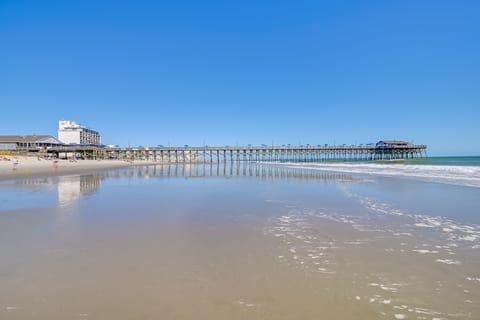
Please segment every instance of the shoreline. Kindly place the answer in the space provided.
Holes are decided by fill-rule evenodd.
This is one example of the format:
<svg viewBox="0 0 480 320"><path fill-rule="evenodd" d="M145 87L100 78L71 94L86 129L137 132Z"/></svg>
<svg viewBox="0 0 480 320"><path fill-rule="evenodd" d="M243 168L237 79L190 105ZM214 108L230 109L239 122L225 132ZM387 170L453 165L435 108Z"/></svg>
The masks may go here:
<svg viewBox="0 0 480 320"><path fill-rule="evenodd" d="M84 173L95 172L95 171L144 165L155 165L160 163L149 161L145 161L139 160L132 162L121 160L77 160L73 161L67 160L49 160L35 157L17 156L11 156L3 157L0 158L0 181L7 180L12 180L20 178L43 176L55 176Z"/></svg>

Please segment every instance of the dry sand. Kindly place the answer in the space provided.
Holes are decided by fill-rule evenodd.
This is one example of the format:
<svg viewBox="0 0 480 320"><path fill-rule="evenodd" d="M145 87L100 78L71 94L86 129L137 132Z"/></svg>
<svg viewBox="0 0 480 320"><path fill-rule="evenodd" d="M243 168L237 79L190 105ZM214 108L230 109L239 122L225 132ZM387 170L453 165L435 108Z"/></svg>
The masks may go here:
<svg viewBox="0 0 480 320"><path fill-rule="evenodd" d="M46 175L61 175L75 173L86 173L103 169L117 168L126 167L134 165L146 165L155 164L154 162L148 161L134 161L133 163L121 160L78 160L74 161L66 160L50 160L34 157L12 156L0 156L0 179L10 179L20 177Z"/></svg>

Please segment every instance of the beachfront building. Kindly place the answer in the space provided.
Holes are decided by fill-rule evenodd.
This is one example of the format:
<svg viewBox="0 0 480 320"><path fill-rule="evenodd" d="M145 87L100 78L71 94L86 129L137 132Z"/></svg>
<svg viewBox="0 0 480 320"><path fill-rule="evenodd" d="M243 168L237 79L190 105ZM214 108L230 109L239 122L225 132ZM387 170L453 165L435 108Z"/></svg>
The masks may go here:
<svg viewBox="0 0 480 320"><path fill-rule="evenodd" d="M99 132L86 127L74 121L68 120L60 120L59 123L58 134L58 138L62 143L67 144L90 145L100 145L101 141L101 137Z"/></svg>
<svg viewBox="0 0 480 320"><path fill-rule="evenodd" d="M376 143L377 148L378 147L393 147L402 146L406 147L408 146L412 146L412 144L408 142L404 141L396 140L383 140Z"/></svg>
<svg viewBox="0 0 480 320"><path fill-rule="evenodd" d="M5 135L0 137L0 150L16 150L26 148L30 149L34 148L38 148L38 149L58 146L62 144L59 140L52 136L48 135Z"/></svg>

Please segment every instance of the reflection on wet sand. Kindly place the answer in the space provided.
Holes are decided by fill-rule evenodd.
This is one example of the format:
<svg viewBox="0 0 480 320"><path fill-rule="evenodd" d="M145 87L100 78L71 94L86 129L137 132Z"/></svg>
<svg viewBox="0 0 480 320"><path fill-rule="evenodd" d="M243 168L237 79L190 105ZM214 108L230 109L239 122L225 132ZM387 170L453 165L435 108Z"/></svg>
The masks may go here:
<svg viewBox="0 0 480 320"><path fill-rule="evenodd" d="M100 180L108 178L142 178L165 177L201 178L218 177L246 177L295 179L333 181L342 181L344 182L358 180L351 175L332 172L326 172L301 168L294 168L274 166L262 164L243 162L192 165L186 164L173 164L142 166L106 171L93 174L64 176L44 177L23 178L14 181L14 185L34 188L41 187L51 187L59 184L63 184L66 192L70 183L73 188L79 189L77 194L94 192L100 185Z"/></svg>
<svg viewBox="0 0 480 320"><path fill-rule="evenodd" d="M138 167L133 172L127 171L138 177L174 177L197 178L220 177L254 177L270 179L305 179L331 181L335 180L342 181L353 181L354 178L351 175L339 173L332 173L300 168L277 167L258 163L238 162L227 162L225 163L215 164L185 165L179 164Z"/></svg>
<svg viewBox="0 0 480 320"><path fill-rule="evenodd" d="M53 177L29 178L18 179L14 181L14 185L24 189L39 190L43 188L48 189L56 188L58 196L58 204L61 206L69 205L77 201L82 197L97 192L101 185L101 180L107 178L109 175L99 174L90 174L86 175L58 176Z"/></svg>
<svg viewBox="0 0 480 320"><path fill-rule="evenodd" d="M33 190L57 188L59 206L71 204L78 200L82 197L97 192L101 185L101 181L105 179L126 178L137 178L142 179L175 177L188 178L240 178L238 177L268 179L272 180L279 179L290 179L324 181L352 182L359 179L347 174L327 172L298 168L281 167L244 162L228 162L226 163L193 165L189 164L173 164L142 166L138 166L124 169L110 170L93 174L60 176L23 178L13 181L14 185L21 188L27 188Z"/></svg>
<svg viewBox="0 0 480 320"><path fill-rule="evenodd" d="M71 176L59 177L57 184L58 195L58 199L59 205L68 205L79 199L84 196L95 193L100 186L101 180L101 175L83 175L81 176Z"/></svg>

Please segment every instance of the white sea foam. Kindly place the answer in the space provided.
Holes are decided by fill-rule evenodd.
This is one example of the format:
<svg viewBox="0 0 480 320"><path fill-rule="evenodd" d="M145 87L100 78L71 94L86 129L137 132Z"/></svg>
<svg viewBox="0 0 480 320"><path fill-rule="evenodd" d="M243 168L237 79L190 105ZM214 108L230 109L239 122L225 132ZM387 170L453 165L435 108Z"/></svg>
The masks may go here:
<svg viewBox="0 0 480 320"><path fill-rule="evenodd" d="M449 259L436 259L436 262L442 263L450 265L460 265L461 263L460 261Z"/></svg>
<svg viewBox="0 0 480 320"><path fill-rule="evenodd" d="M285 163L281 166L296 167L310 169L348 173L381 175L386 176L405 177L418 179L428 181L480 188L480 167L472 166L452 166L430 165L389 164L370 163Z"/></svg>
<svg viewBox="0 0 480 320"><path fill-rule="evenodd" d="M471 225L461 224L445 217L437 216L432 216L412 213L395 208L371 198L358 195L351 192L344 185L339 187L348 197L356 199L368 210L373 213L380 215L398 216L411 220L414 227L424 229L429 229L444 235L446 239L450 241L449 245L445 248L449 254L455 254L450 249L457 246L456 242L471 242L475 243L471 249L475 249L480 239L480 225ZM352 226L357 230L370 232L374 231L379 232L383 232L388 231L375 229L368 225L357 223ZM396 236L412 235L412 233L398 230L391 233ZM339 216L331 217L328 218L341 222L350 221L345 217ZM412 250L420 254L431 253L438 253L438 251L420 250ZM425 244L422 246L430 246Z"/></svg>
<svg viewBox="0 0 480 320"><path fill-rule="evenodd" d="M355 199L364 206L368 213L363 215L349 213L341 209L329 208L289 208L287 213L279 217L272 217L269 224L264 230L279 242L281 251L278 262L303 270L308 274L322 274L323 277L330 278L343 273L338 253L347 248L362 248L364 244L388 238L387 246L380 248L387 252L410 253L421 255L435 263L442 264L447 268L457 268L465 262L458 260L448 259L458 248L463 250L478 244L480 237L480 226L462 224L444 217L420 214L398 209L375 199L355 194L345 186L339 186L349 197ZM375 276L362 283L374 295L362 296L353 296L356 301L360 300L377 307L383 316L395 319L446 319L452 315L427 308L430 306L395 304L406 301L401 296L405 286L416 284L400 283L388 277ZM362 234L358 237L345 239L332 237L329 232L324 233L317 223L325 219L336 223L349 225L355 229L369 232L372 234ZM477 274L464 275L465 281L475 284L480 282ZM414 243L409 240L418 239L423 241ZM398 240L398 248L392 241Z"/></svg>
<svg viewBox="0 0 480 320"><path fill-rule="evenodd" d="M24 308L22 307L12 306L8 306L4 308L8 311L16 310L20 310Z"/></svg>
<svg viewBox="0 0 480 320"><path fill-rule="evenodd" d="M238 303L237 304L247 307L252 307L256 306L256 304L250 303L243 301L239 300L234 302Z"/></svg>
<svg viewBox="0 0 480 320"><path fill-rule="evenodd" d="M466 280L478 282L480 283L480 278L470 277L466 277Z"/></svg>
<svg viewBox="0 0 480 320"><path fill-rule="evenodd" d="M433 254L439 253L439 251L434 250L430 251L432 250L425 250L415 249L411 251L421 254L435 253Z"/></svg>

